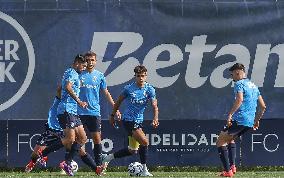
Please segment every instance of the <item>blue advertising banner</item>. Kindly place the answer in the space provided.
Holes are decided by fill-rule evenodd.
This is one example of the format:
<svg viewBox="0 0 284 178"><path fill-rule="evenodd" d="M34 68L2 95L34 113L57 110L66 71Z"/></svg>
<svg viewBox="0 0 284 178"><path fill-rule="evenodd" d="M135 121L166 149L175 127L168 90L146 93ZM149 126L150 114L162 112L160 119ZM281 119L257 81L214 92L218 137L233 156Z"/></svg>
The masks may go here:
<svg viewBox="0 0 284 178"><path fill-rule="evenodd" d="M223 128L224 122L219 120L212 120L208 121L200 120L166 120L161 122L159 128L155 129L150 126L150 121L146 121L143 125L146 134L149 139L149 150L148 165L153 166L221 166L216 146L216 142L219 132ZM242 141L237 140L237 165L249 166L268 165L283 165L283 161L282 156L284 152L281 145L282 143L283 132L280 126L283 125L283 120L278 120L268 119L261 122L261 128L254 132L249 132L242 137ZM44 120L10 120L9 125L8 166L13 167L23 167L28 163L31 151L40 133L44 131ZM128 146L128 142L127 135L123 128L113 129L107 121L102 121L102 144L103 152L108 154L119 150ZM57 152L49 154L48 166L57 166L64 158L64 148ZM127 166L130 162L139 161L139 155L118 159L110 163L111 166L120 165ZM88 139L86 146L86 150L93 156L91 139ZM86 166L81 162L79 157L74 158L79 164L79 166Z"/></svg>
<svg viewBox="0 0 284 178"><path fill-rule="evenodd" d="M284 166L284 160L279 158L284 153L284 149L282 145L284 142L283 140L284 132L282 125L283 123L278 120L272 119L270 120L266 120L262 122L259 130L255 131L251 131L250 133L243 136L242 145L242 159L241 161L243 165L250 166L255 166L256 164L262 166L268 166L272 165L279 166Z"/></svg>
<svg viewBox="0 0 284 178"><path fill-rule="evenodd" d="M132 81L134 65L143 64L148 68L148 81L156 88L161 120L223 120L231 106L233 98L232 85L228 69L234 62L242 62L246 67L247 75L259 87L268 107L265 118L284 119L284 97L283 92L284 82L283 78L284 74L284 28L283 15L284 3L273 1L261 1L246 3L241 2L231 3L186 0L182 1L169 0L165 1L134 0L130 1L95 0L85 1L59 1L47 0L43 2L14 0L13 2L3 1L0 6L0 89L1 93L0 98L0 120L9 119L45 119L48 108L55 93L56 86L66 68L70 66L76 54L92 50L98 54L97 69L105 74L109 89L114 98L117 98L124 85ZM104 120L112 108L102 96L102 114ZM147 118L151 118L151 111L147 110L145 114Z"/></svg>

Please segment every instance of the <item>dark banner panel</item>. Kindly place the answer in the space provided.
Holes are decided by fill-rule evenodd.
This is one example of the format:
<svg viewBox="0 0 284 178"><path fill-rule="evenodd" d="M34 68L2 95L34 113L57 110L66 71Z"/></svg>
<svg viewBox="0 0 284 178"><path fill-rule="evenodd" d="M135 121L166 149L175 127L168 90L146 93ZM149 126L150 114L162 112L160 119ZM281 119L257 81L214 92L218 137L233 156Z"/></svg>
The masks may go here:
<svg viewBox="0 0 284 178"><path fill-rule="evenodd" d="M268 107L265 118L284 118L284 89L284 58L284 24L283 17L284 3L279 2L235 3L220 3L212 1L150 1L146 0L120 1L54 1L48 1L43 2L25 1L2 2L0 8L0 92L6 94L0 95L0 119L44 119L54 96L57 83L61 78L64 71L72 62L75 55L91 49L98 54L97 69L105 74L109 88L113 97L117 98L124 85L132 81L134 65L143 64L148 68L148 82L156 86L160 110L160 118L164 120L185 120L189 119L204 120L214 119L221 120L226 118L226 114L231 107L233 98L231 81L228 68L237 61L245 64L248 76L260 88ZM110 106L102 96L102 116L110 114ZM151 111L146 110L146 119L151 118Z"/></svg>
<svg viewBox="0 0 284 178"><path fill-rule="evenodd" d="M0 167L6 167L7 165L7 121L5 120L0 120L0 131L1 129L0 136L0 141L1 139L0 146Z"/></svg>
<svg viewBox="0 0 284 178"><path fill-rule="evenodd" d="M182 121L178 120L161 121L159 128L155 129L151 128L149 120L144 123L144 129L149 139L149 156L148 164L152 166L216 166L221 165L217 151L216 144L216 140L220 131L224 125L224 121L214 120L207 121L199 120L186 120ZM280 126L284 124L282 120L267 119L261 122L261 128L254 132L250 132L243 136L242 140L237 140L237 165L249 166L268 165L283 165L283 161L282 156L284 152L282 148L283 141L283 130ZM30 154L40 133L44 130L44 120L11 120L9 123L8 167L20 167L24 166L28 163ZM102 139L103 153L111 153L127 146L128 144L127 135L122 127L118 129L113 129L107 121L103 121ZM64 148L58 152L49 155L48 166L58 166L59 162L64 159ZM138 155L130 157L115 160L109 165L127 165L131 162L136 161L140 161ZM92 143L89 139L86 147L87 151L92 155ZM75 159L79 164L79 166L85 166L77 156Z"/></svg>
<svg viewBox="0 0 284 178"><path fill-rule="evenodd" d="M273 165L278 166L284 166L284 160L279 158L283 157L284 150L283 146L284 140L284 131L282 126L283 122L276 120L266 120L261 123L261 127L259 130L251 132L243 137L242 156L242 164L248 166L252 166L256 165L267 166Z"/></svg>

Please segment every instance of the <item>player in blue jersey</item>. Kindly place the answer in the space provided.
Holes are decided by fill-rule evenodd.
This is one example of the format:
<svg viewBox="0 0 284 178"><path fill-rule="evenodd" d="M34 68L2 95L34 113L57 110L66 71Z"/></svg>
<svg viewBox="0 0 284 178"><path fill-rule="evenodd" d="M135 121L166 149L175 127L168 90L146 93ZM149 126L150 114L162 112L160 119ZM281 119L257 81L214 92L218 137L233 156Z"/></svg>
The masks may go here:
<svg viewBox="0 0 284 178"><path fill-rule="evenodd" d="M123 113L122 118L123 125L128 134L128 147L118 151L112 154L107 155L105 159L103 160L103 164L107 164L112 160L116 158L120 158L131 155L135 154L139 151L140 160L143 167L143 171L140 176L154 176L150 173L149 173L146 165L147 159L148 148L149 142L145 134L142 129L142 123L144 119L143 114L148 102L151 102L152 107L154 115L152 125L155 128L157 128L159 124L158 117L158 108L155 90L152 85L146 82L147 74L147 70L144 66L140 65L135 67L134 71L135 75L135 82L132 83L124 87L124 89L115 103L113 110L110 116L110 122L113 126L115 123L114 116L123 101L126 101L126 108Z"/></svg>
<svg viewBox="0 0 284 178"><path fill-rule="evenodd" d="M37 141L31 156L31 160L30 161L27 165L25 171L25 172L29 172L33 170L37 163L44 167L46 167L47 157L48 154L56 151L64 147L64 146L61 140L64 136L63 130L60 126L57 116L57 108L60 102L61 94L61 87L60 84L57 88L57 94L55 98L52 106L49 111L48 117L48 121L45 125L46 130L41 135ZM96 171L97 167L95 162L91 156L83 149L81 148L79 152L82 161L87 165L93 170Z"/></svg>
<svg viewBox="0 0 284 178"><path fill-rule="evenodd" d="M234 90L235 100L231 109L228 114L227 125L224 130L222 130L219 136L216 144L217 144L219 155L224 168L224 171L219 175L226 177L232 177L236 171L235 161L236 153L236 145L234 141L237 137L239 137L249 130L252 129L258 129L260 120L265 112L266 106L257 86L248 79L246 78L244 65L239 63L235 63L229 70L231 71L232 78L234 82Z"/></svg>
<svg viewBox="0 0 284 178"><path fill-rule="evenodd" d="M57 115L57 108L60 102L61 94L61 89L62 88L58 87L56 96L50 109L49 110L48 117L48 121L45 125L45 131L42 133L37 141L32 153L30 162L28 163L25 169L25 172L30 172L35 166L38 161L42 166L46 167L47 155L46 157L47 154L44 156L39 160L40 157L43 151L44 150L51 145L61 143L61 139L63 136L63 131L60 126L58 122Z"/></svg>
<svg viewBox="0 0 284 178"><path fill-rule="evenodd" d="M58 107L57 112L59 121L61 128L63 128L65 136L62 142L66 149L65 160L60 166L69 176L73 176L74 174L71 168L71 162L76 153L78 153L81 148L85 143L87 139L86 134L80 119L77 114L77 107L87 108L88 104L85 102L80 100L79 97L80 88L81 82L80 84L79 74L86 68L87 64L85 58L81 55L77 55L73 63L72 67L68 68L64 73L61 84L62 88L61 95L61 101ZM100 175L102 170L100 166L97 166L96 173Z"/></svg>
<svg viewBox="0 0 284 178"><path fill-rule="evenodd" d="M101 126L100 101L100 90L104 94L107 100L113 107L114 103L113 99L107 88L106 80L103 73L95 69L95 66L97 61L96 57L96 53L89 51L84 56L87 62L87 69L80 74L81 85L80 92L79 96L80 100L85 101L89 104L87 108L78 107L78 114L83 124L89 131L91 135L94 144L93 149L96 165L101 165L102 163L101 154L102 156L101 135ZM118 111L116 116L120 117L120 113Z"/></svg>

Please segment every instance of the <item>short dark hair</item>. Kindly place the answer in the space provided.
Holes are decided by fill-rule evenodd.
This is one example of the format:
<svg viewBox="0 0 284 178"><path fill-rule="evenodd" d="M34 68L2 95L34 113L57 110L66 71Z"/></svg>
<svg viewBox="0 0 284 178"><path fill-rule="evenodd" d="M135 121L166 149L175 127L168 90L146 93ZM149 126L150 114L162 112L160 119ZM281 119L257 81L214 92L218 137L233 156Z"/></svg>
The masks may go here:
<svg viewBox="0 0 284 178"><path fill-rule="evenodd" d="M245 66L243 64L239 63L235 63L234 65L230 67L229 71L233 71L238 69L241 70L245 71Z"/></svg>
<svg viewBox="0 0 284 178"><path fill-rule="evenodd" d="M74 63L78 62L79 63L85 63L86 61L86 60L82 54L78 54L75 56Z"/></svg>
<svg viewBox="0 0 284 178"><path fill-rule="evenodd" d="M89 51L85 53L84 56L85 58L95 56L96 57L97 56L95 52L91 51Z"/></svg>
<svg viewBox="0 0 284 178"><path fill-rule="evenodd" d="M142 65L139 65L134 68L134 72L135 74L140 73L144 73L145 72L146 74L147 70L146 67Z"/></svg>

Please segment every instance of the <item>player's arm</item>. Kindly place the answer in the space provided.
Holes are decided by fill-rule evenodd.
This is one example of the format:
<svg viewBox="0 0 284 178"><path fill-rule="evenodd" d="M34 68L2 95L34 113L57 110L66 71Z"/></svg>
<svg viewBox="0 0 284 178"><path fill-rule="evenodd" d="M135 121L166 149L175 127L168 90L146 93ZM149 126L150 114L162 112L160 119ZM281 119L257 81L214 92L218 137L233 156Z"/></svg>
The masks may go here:
<svg viewBox="0 0 284 178"><path fill-rule="evenodd" d="M114 105L115 103L110 93L107 88L102 90L105 96L108 101L112 106L114 109ZM118 109L117 108L116 115L119 120L121 119L121 115Z"/></svg>
<svg viewBox="0 0 284 178"><path fill-rule="evenodd" d="M109 120L112 126L113 125L114 127L114 122L115 124L114 119L115 113L117 112L122 102L125 98L125 96L121 95L118 97L118 99L113 106L113 109L111 114Z"/></svg>
<svg viewBox="0 0 284 178"><path fill-rule="evenodd" d="M153 99L151 104L152 104L154 119L153 117L152 126L155 128L157 128L159 124L158 117L159 112L158 108L158 104L157 99Z"/></svg>
<svg viewBox="0 0 284 178"><path fill-rule="evenodd" d="M254 129L258 129L259 125L259 122L263 115L266 109L266 105L261 95L259 95L258 100L258 111L255 118L254 123Z"/></svg>
<svg viewBox="0 0 284 178"><path fill-rule="evenodd" d="M86 102L82 102L76 95L73 90L72 87L73 84L69 81L67 81L65 88L69 95L78 103L80 107L86 108L87 107L87 103Z"/></svg>
<svg viewBox="0 0 284 178"><path fill-rule="evenodd" d="M57 98L61 99L61 92L62 88L61 84L58 84L56 90L56 94Z"/></svg>
<svg viewBox="0 0 284 178"><path fill-rule="evenodd" d="M238 110L241 105L243 101L243 92L237 92L237 94L236 94L234 103L229 113L228 114L227 125L230 126L231 126L232 118L233 114Z"/></svg>

